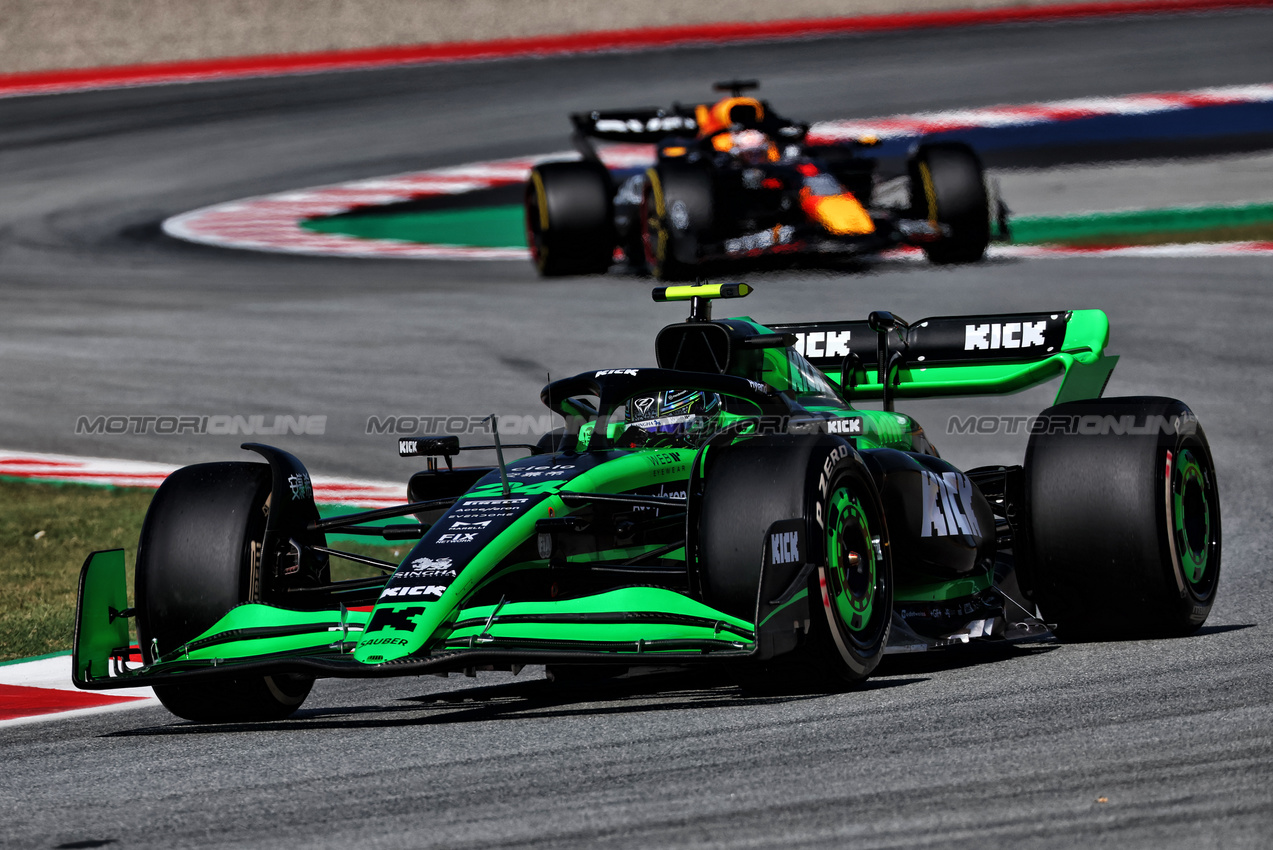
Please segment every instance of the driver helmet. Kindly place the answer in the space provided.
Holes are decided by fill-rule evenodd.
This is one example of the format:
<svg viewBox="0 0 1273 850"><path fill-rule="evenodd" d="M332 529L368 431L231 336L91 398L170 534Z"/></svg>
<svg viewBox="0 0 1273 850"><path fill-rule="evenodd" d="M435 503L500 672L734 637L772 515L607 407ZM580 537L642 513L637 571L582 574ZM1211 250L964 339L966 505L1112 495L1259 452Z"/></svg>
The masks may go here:
<svg viewBox="0 0 1273 850"><path fill-rule="evenodd" d="M763 132L753 129L745 129L732 133L730 138L732 154L749 163L758 164L768 161L774 158L771 154L771 149L776 150L769 139Z"/></svg>
<svg viewBox="0 0 1273 850"><path fill-rule="evenodd" d="M664 390L652 395L640 396L630 399L626 406L626 426L623 442L636 446L680 445L699 446L715 432L722 406L720 395L696 390Z"/></svg>

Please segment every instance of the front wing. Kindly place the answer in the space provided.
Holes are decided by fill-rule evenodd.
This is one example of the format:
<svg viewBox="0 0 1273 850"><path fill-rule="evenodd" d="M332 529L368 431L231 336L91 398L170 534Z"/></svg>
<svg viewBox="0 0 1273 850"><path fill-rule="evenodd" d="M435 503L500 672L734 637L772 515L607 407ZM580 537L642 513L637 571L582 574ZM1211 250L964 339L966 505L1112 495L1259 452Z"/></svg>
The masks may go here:
<svg viewBox="0 0 1273 850"><path fill-rule="evenodd" d="M133 687L200 677L252 674L303 673L317 676L367 678L452 672L480 667L575 663L686 665L705 661L742 660L757 656L761 645L753 625L670 590L650 587L625 588L565 601L512 602L463 608L433 643L430 653L381 663L361 663L352 654L371 612L363 610L300 612L252 602L235 607L210 628L181 647L142 667L130 666L133 650L130 642L123 549L91 553L81 572L73 653L73 681L84 690Z"/></svg>

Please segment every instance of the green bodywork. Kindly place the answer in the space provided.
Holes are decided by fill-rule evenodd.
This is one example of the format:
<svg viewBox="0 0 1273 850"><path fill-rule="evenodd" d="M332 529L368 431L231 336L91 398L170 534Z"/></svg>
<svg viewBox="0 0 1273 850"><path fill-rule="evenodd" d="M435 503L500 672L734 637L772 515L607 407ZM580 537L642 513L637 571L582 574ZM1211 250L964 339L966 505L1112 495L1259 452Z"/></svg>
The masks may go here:
<svg viewBox="0 0 1273 850"><path fill-rule="evenodd" d="M95 552L85 564L81 579L74 664L76 684L92 688L133 686L184 673L312 658L329 664L318 675L358 675L421 671L404 662L434 660L460 670L470 654L531 652L541 664L555 653L634 664L653 655L686 659L755 657L759 645L757 624L725 614L677 590L643 586L610 589L569 599L492 597L509 577L547 575L555 564L537 550L537 523L578 514L583 506L571 494L643 494L684 499L691 469L704 453L686 447L615 447L623 422L613 418L576 426L577 452L533 456L507 463L508 483L494 470L465 492L403 560L372 608L296 611L259 603L242 604L183 646L157 647L157 661L132 670L117 661L115 675L108 675L112 660L128 654L127 597L121 552ZM898 399L1013 393L1062 376L1058 401L1098 397L1117 358L1104 355L1109 327L1102 311L1082 310L1071 313L1061 350L1039 359L978 365L912 365L902 369L894 395ZM766 348L761 382L816 417L859 418L863 428L851 438L859 450L882 448L914 450L920 429L910 417L890 411L857 409L853 404L882 397L879 375L870 371L844 401L837 372L820 372L791 348ZM619 564L653 553L658 564L686 564L685 548L647 542L565 554L556 566ZM450 522L486 504L496 505L496 532L467 557L441 539ZM444 559L455 574L436 595L424 586L423 597L392 594L398 577L419 563L440 564ZM986 589L990 576L896 590L896 602L946 600ZM746 440L749 416L744 405L721 418ZM783 602L784 606L816 604L803 589ZM607 434L606 448L590 446L596 428ZM768 610L761 620L792 621ZM744 318L761 335L770 330ZM694 373L685 373L688 387L694 386Z"/></svg>

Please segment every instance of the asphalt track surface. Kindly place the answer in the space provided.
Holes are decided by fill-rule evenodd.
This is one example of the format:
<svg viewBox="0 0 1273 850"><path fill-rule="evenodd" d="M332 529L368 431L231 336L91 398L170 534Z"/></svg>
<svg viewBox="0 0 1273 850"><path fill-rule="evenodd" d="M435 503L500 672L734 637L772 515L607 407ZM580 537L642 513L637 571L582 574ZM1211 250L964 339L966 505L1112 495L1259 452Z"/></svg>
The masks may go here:
<svg viewBox="0 0 1273 850"><path fill-rule="evenodd" d="M864 274L757 275L745 312L774 320L851 316L886 307L910 319L946 313L1101 306L1112 316L1114 351L1124 356L1107 394L1165 394L1188 400L1205 424L1216 457L1225 513L1224 573L1218 602L1202 634L1188 639L1060 646L999 656L895 662L855 693L757 695L697 675L580 691L523 675L365 683L322 682L294 720L262 727L193 727L155 708L3 730L3 847L775 846L1268 847L1273 835L1273 679L1270 675L1270 383L1273 273L1266 258L1004 262L950 271L903 264ZM903 34L786 44L340 74L0 101L0 391L0 433L7 448L180 461L233 457L233 440L73 436L79 414L327 413L328 434L279 440L320 471L406 478L388 440L363 434L366 416L393 413L534 413L542 374L649 363L652 333L682 308L650 305L647 283L617 276L541 283L525 265L339 261L236 253L176 243L157 234L162 218L212 202L326 182L563 148L570 109L699 98L712 78L761 76L765 94L789 113L812 119L1267 81L1273 14L1246 13ZM944 435L949 412L1036 413L1048 397L1034 391L998 401L911 406L956 464L1020 461L1022 439Z"/></svg>

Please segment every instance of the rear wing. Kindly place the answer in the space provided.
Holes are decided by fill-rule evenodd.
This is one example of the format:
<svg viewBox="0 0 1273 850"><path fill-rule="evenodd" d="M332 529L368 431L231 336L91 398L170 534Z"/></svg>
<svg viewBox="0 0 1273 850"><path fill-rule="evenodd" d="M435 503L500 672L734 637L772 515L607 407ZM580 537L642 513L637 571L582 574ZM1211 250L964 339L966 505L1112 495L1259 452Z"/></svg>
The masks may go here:
<svg viewBox="0 0 1273 850"><path fill-rule="evenodd" d="M692 113L686 113L676 107L671 110L650 107L645 108L622 110L593 111L586 113L576 113L569 116L579 136L607 141L635 143L655 143L671 137L694 137L697 133L698 125Z"/></svg>
<svg viewBox="0 0 1273 850"><path fill-rule="evenodd" d="M775 332L796 334L795 349L833 380L846 386L853 400L885 398L880 365L881 336L888 342L885 356L892 379L890 398L921 398L1015 393L1059 376L1064 377L1055 403L1100 397L1118 358L1104 354L1109 332L1108 318L1100 309L1027 313L934 317L888 329L874 330L871 321L766 324Z"/></svg>

